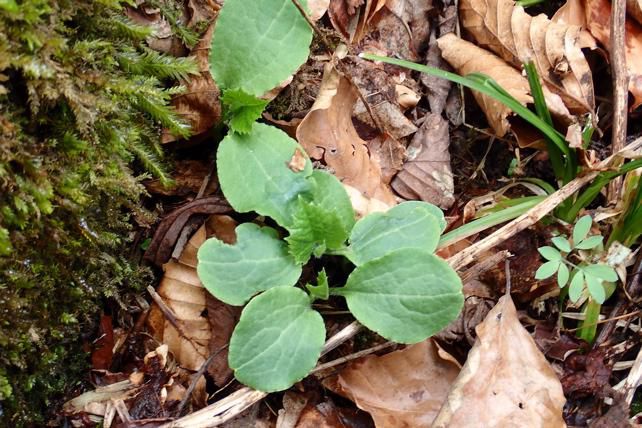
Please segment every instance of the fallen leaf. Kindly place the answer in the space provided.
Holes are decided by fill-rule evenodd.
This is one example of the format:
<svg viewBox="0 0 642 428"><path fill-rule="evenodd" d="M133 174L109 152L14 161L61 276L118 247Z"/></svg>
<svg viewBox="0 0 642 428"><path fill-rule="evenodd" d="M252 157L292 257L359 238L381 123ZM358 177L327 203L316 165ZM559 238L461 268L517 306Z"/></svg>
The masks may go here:
<svg viewBox="0 0 642 428"><path fill-rule="evenodd" d="M157 305L153 305L148 318L148 324L153 335L162 343L167 344L180 366L186 369L195 371L199 369L210 354L210 342L216 334L222 334L219 330L210 326L210 321L206 313L207 303L207 292L198 277L196 270L196 254L201 244L210 236L216 236L220 239L230 240L229 230L234 228L235 222L229 220L221 221L220 216L212 216L195 234L188 242L180 258L176 261L170 261L163 266L165 272L157 291L167 306L174 312L181 331L177 330L171 322L167 320ZM225 333L229 328L225 325L223 329ZM234 322L234 318L230 317L229 322Z"/></svg>
<svg viewBox="0 0 642 428"><path fill-rule="evenodd" d="M338 377L339 393L351 399L360 408L370 413L377 427L385 428L406 427L428 427L436 416L452 384L459 372L459 366L451 356L438 348L432 340L429 339L399 351L395 351L383 356L369 356L359 360L341 371Z"/></svg>
<svg viewBox="0 0 642 428"><path fill-rule="evenodd" d="M171 257L177 242L185 226L192 216L198 215L223 214L231 211L231 207L222 199L216 196L212 196L204 198L197 199L178 208L166 215L158 226L150 244L145 253L144 258L160 267L162 267Z"/></svg>
<svg viewBox="0 0 642 428"><path fill-rule="evenodd" d="M95 342L95 347L91 354L92 365L93 369L100 369L107 370L111 367L113 355L114 343L114 333L111 316L102 315L100 321L99 329L100 328L98 339Z"/></svg>
<svg viewBox="0 0 642 428"><path fill-rule="evenodd" d="M442 118L440 114L428 113L420 129L414 136L406 150L407 158L402 169L391 183L393 189L403 197L410 200L420 199L446 209L450 208L455 201L454 190L454 184L450 161L449 145L450 143L448 123Z"/></svg>
<svg viewBox="0 0 642 428"><path fill-rule="evenodd" d="M219 98L220 92L209 71L209 53L214 25L212 22L208 29L191 51L194 58L197 62L200 74L191 77L186 81L181 83L185 86L185 91L173 97L171 104L179 115L186 119L190 125L192 135L198 135L208 130L216 123L220 121L222 112ZM161 138L162 143L174 142L177 138L165 129Z"/></svg>
<svg viewBox="0 0 642 428"><path fill-rule="evenodd" d="M484 426L521 427L566 427L562 415L565 399L561 385L552 368L538 349L530 335L522 326L517 317L517 312L510 296L503 296L489 313L484 322L476 328L478 338L435 421L432 427L477 427Z"/></svg>
<svg viewBox="0 0 642 428"><path fill-rule="evenodd" d="M385 7L402 21L410 38L410 47L417 58L423 56L428 44L431 27L429 19L429 15L437 11L436 10L433 0L386 0ZM412 57L403 57L412 61Z"/></svg>
<svg viewBox="0 0 642 428"><path fill-rule="evenodd" d="M373 212L385 212L396 204L390 204L374 198L367 198L357 189L344 183L343 185L350 199L357 218L358 219L362 218Z"/></svg>
<svg viewBox="0 0 642 428"><path fill-rule="evenodd" d="M357 89L345 78L340 75L329 63L325 69L323 81L314 105L297 129L297 139L312 159L324 161L328 168L344 183L356 188L368 199L378 199L388 204L394 204L395 200L391 190L382 182L381 167L369 155L366 142L359 137L352 123L352 111L358 96Z"/></svg>
<svg viewBox="0 0 642 428"><path fill-rule="evenodd" d="M642 0L627 0L627 12L629 16L636 20L638 23L642 24Z"/></svg>
<svg viewBox="0 0 642 428"><path fill-rule="evenodd" d="M460 13L463 27L468 30L481 47L489 49L516 68L521 69L522 64L533 60L540 76L549 90L561 96L569 110L577 114L592 112L595 104L591 71L579 44L581 28L577 26L554 22L543 14L533 17L525 12L523 7L517 6L513 0L462 0L460 4Z"/></svg>
<svg viewBox="0 0 642 428"><path fill-rule="evenodd" d="M327 11L330 4L330 0L307 0L307 4L309 12L309 16L312 21L316 21L320 19L325 15Z"/></svg>
<svg viewBox="0 0 642 428"><path fill-rule="evenodd" d="M333 26L349 43L358 43L367 32L368 25L374 16L385 4L385 0L331 0L328 9L328 13Z"/></svg>
<svg viewBox="0 0 642 428"><path fill-rule="evenodd" d="M453 66L459 74L464 75L472 73L483 73L492 78L522 104L525 105L533 102L530 92L528 81L523 75L500 58L489 52L450 33L439 38L437 42L445 60ZM504 136L510 128L508 117L514 113L508 107L492 98L474 91L473 95L484 112L490 125L498 136ZM553 115L561 120L568 126L576 121L564 104L560 97L543 87L544 95L549 109Z"/></svg>
<svg viewBox="0 0 642 428"><path fill-rule="evenodd" d="M387 184L390 183L391 179L401 170L406 154L406 148L396 139L386 134L381 134L368 142L369 149L372 157L380 165L382 173L382 181Z"/></svg>
<svg viewBox="0 0 642 428"><path fill-rule="evenodd" d="M629 91L634 97L634 101L630 107L631 111L642 105L642 24L639 23L632 19L627 19L625 26L625 50L626 64L629 75L629 83L628 87ZM607 0L584 0L583 6L573 5L574 8L583 7L585 15L585 26L596 39L608 50L610 49L610 25L611 3Z"/></svg>
<svg viewBox="0 0 642 428"><path fill-rule="evenodd" d="M309 397L303 394L290 391L286 391L283 397L283 408L278 413L278 417L276 423L276 428L295 428L300 417L309 400Z"/></svg>

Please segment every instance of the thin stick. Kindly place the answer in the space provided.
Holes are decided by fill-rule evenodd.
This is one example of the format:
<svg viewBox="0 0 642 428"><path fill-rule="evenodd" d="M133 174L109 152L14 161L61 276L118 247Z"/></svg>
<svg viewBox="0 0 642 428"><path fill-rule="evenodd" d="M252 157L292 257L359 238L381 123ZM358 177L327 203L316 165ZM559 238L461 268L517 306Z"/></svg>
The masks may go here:
<svg viewBox="0 0 642 428"><path fill-rule="evenodd" d="M218 356L222 351L228 347L228 343L219 348L213 353L203 363L197 372L192 375L192 379L188 388L176 411L176 415L180 416L183 409L189 400L201 376L203 376L205 372L208 368L216 356Z"/></svg>
<svg viewBox="0 0 642 428"><path fill-rule="evenodd" d="M315 373L321 371L343 364L350 361L373 353L392 346L397 344L393 342L387 342L355 353L331 361L323 364L317 365L310 373Z"/></svg>
<svg viewBox="0 0 642 428"><path fill-rule="evenodd" d="M616 321L629 318L635 315L640 315L642 311L635 311L629 313L598 321L594 323L582 326L582 327L570 329L564 329L565 332L574 332L580 330L581 328L590 327L613 321Z"/></svg>
<svg viewBox="0 0 642 428"><path fill-rule="evenodd" d="M152 286L148 286L147 290L154 301L159 307L159 308L165 317L172 325L177 331L179 335L191 342L192 340L185 332L180 324L176 315L171 308L168 307L160 295L156 291Z"/></svg>
<svg viewBox="0 0 642 428"><path fill-rule="evenodd" d="M627 127L627 110L629 77L626 65L625 44L626 0L612 0L612 4L610 24L610 53L612 76L613 92L612 153L616 153L624 147L626 141ZM609 183L608 192L608 201L612 204L616 203L621 191L623 181L622 177L617 177Z"/></svg>

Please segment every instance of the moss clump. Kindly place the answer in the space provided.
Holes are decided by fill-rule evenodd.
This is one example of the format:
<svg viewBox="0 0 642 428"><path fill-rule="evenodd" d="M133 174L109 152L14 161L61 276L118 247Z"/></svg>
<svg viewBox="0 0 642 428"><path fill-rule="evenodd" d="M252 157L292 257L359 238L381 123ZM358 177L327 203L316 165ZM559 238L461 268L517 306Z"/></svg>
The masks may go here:
<svg viewBox="0 0 642 428"><path fill-rule="evenodd" d="M150 222L150 215L140 207L140 198L144 191L140 181L144 176L133 171L145 171L168 183L158 144L161 126L169 129L178 136L187 136L188 128L168 105L169 98L181 88L167 88L167 81L196 72L196 65L191 60L171 58L146 49L144 41L153 31L127 20L120 0L81 1L63 0L22 0L19 6L12 0L0 0L0 426L40 425L61 393L77 385L78 373L86 363L80 332L95 320L99 299L143 285L149 273L122 257L133 224Z"/></svg>

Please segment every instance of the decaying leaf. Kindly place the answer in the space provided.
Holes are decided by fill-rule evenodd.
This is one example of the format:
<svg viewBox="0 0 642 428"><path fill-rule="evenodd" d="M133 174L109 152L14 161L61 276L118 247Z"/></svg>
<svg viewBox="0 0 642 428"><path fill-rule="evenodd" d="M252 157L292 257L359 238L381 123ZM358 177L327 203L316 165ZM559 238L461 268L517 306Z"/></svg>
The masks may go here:
<svg viewBox="0 0 642 428"><path fill-rule="evenodd" d="M429 339L399 351L392 352L383 356L368 356L342 370L338 377L339 392L354 401L358 407L370 413L378 428L415 427L428 427L436 416L452 385L460 370L456 360L438 347L430 338Z"/></svg>
<svg viewBox="0 0 642 428"><path fill-rule="evenodd" d="M587 29L606 49L610 49L610 25L611 3L607 0L569 0L556 14L553 19L561 22L571 20ZM629 92L634 96L634 102L630 107L631 111L642 105L642 26L641 21L628 18L625 25L625 50L626 64L629 75ZM629 0L627 4L627 11L634 19L640 7L640 0ZM634 3L630 9L628 7L630 3Z"/></svg>
<svg viewBox="0 0 642 428"><path fill-rule="evenodd" d="M414 136L410 144L407 148L407 160L400 171L392 182L393 189L403 197L410 200L419 199L437 205L443 209L450 208L455 201L454 192L454 184L450 161L449 146L450 142L448 124L439 114L428 113L420 129Z"/></svg>
<svg viewBox="0 0 642 428"><path fill-rule="evenodd" d="M642 24L642 0L627 0L627 14L634 19L639 23Z"/></svg>
<svg viewBox="0 0 642 428"><path fill-rule="evenodd" d="M210 354L210 342L216 339L217 335L224 335L223 343L227 343L232 329L226 324L235 322L234 313L218 321L222 324L216 328L211 328L206 309L208 294L199 279L196 270L196 254L198 249L207 238L213 235L230 244L236 238L233 234L235 222L227 216L212 216L195 234L186 245L180 258L176 261L172 260L164 265L165 274L157 290L166 305L173 311L176 316L181 332L168 320L156 305L153 306L148 319L148 324L153 334L158 340L167 345L181 367L191 370L198 370ZM218 355L226 361L226 351Z"/></svg>
<svg viewBox="0 0 642 428"><path fill-rule="evenodd" d="M581 50L580 37L581 27L551 21L544 13L534 17L524 11L523 7L517 6L513 0L461 0L460 5L460 12L463 27L470 32L480 46L491 50L517 69L521 69L522 64L533 60L539 74L550 90L561 96L565 104L571 112L577 114L592 112L595 103L593 89L592 74L585 57Z"/></svg>
<svg viewBox="0 0 642 428"><path fill-rule="evenodd" d="M357 90L329 64L325 69L323 81L316 102L297 129L297 139L312 159L322 160L342 182L358 189L368 199L377 199L387 204L394 204L395 200L391 191L382 181L381 167L368 153L367 143L359 137L352 123L352 111L358 96Z"/></svg>
<svg viewBox="0 0 642 428"><path fill-rule="evenodd" d="M566 427L561 413L566 400L561 385L554 371L537 347L530 335L522 326L517 317L517 312L510 296L503 296L488 314L484 322L477 327L478 338L461 372L434 422L433 427L470 427L491 426L514 427Z"/></svg>
<svg viewBox="0 0 642 428"><path fill-rule="evenodd" d="M472 73L482 73L488 75L520 102L525 105L533 102L530 92L528 81L523 75L500 58L489 52L450 33L438 38L438 45L442 52L443 58L454 67L459 74L464 75ZM500 137L505 135L510 128L508 117L513 114L509 108L497 100L474 91L473 95L484 112L495 133ZM544 87L544 93L547 105L552 114L567 125L573 124L574 119L559 96L549 91Z"/></svg>
<svg viewBox="0 0 642 428"><path fill-rule="evenodd" d="M208 59L214 25L213 23L192 50L192 54L197 62L200 74L190 77L186 82L182 82L186 90L172 99L172 103L177 113L187 120L191 127L191 135L197 135L206 131L221 119L220 92L210 73ZM177 140L168 130L163 130L162 143L167 143Z"/></svg>
<svg viewBox="0 0 642 428"><path fill-rule="evenodd" d="M333 26L348 41L352 43L358 43L363 37L367 31L368 25L374 16L385 4L387 0L331 0L328 9L328 13Z"/></svg>

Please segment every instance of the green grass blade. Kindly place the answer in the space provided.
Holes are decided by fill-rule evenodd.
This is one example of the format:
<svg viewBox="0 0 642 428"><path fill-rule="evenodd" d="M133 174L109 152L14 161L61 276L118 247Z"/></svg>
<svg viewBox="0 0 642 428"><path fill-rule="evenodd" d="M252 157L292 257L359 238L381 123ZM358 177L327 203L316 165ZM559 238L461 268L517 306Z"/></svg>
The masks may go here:
<svg viewBox="0 0 642 428"><path fill-rule="evenodd" d="M458 241L497 225L518 217L545 199L545 196L532 196L534 197L519 198L525 200L516 205L505 208L500 211L494 212L483 217L461 226L443 235L439 243L438 248L444 248Z"/></svg>
<svg viewBox="0 0 642 428"><path fill-rule="evenodd" d="M605 186L614 178L636 169L642 167L642 159L636 159L621 166L619 170L615 171L608 171L600 173L596 178L578 197L571 207L561 216L562 220L569 222L573 222L581 210L590 204L599 194L604 186Z"/></svg>

